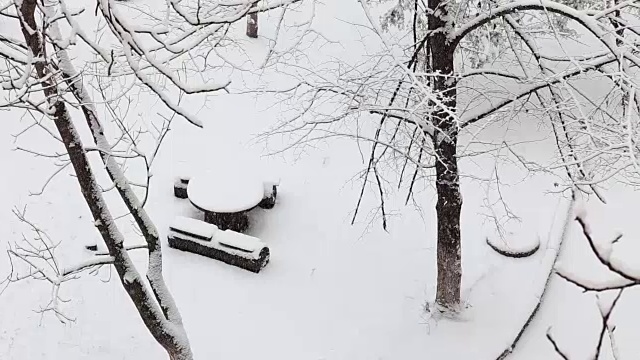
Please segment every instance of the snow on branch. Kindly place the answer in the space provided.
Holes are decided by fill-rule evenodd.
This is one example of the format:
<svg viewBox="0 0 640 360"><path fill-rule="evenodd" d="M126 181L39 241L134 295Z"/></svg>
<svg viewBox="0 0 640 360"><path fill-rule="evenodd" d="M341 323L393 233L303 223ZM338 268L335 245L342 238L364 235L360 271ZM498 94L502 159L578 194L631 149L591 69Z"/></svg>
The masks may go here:
<svg viewBox="0 0 640 360"><path fill-rule="evenodd" d="M113 264L114 258L108 255L104 255L86 259L77 263L65 266L60 265L57 253L59 243L54 242L45 231L27 218L26 207L21 210L13 209L14 216L30 230L32 236L22 235L22 240L9 245L7 252L11 269L8 275L0 285L5 285L4 290L9 283L17 282L29 279L39 280L48 282L52 287L51 298L46 306L41 308L40 312L52 312L62 322L74 321L61 306L67 301L61 298L59 294L60 288L63 283L78 278L83 271L90 270L94 271L105 265Z"/></svg>
<svg viewBox="0 0 640 360"><path fill-rule="evenodd" d="M517 92L508 98L475 113L470 113L461 119L461 127L465 127L479 121L513 103L534 93L539 90L547 88L553 85L558 84L565 80L573 78L590 71L594 71L617 61L619 59L614 53L604 57L598 58L598 60L583 64L574 69L557 74L537 84L529 86L523 90Z"/></svg>
<svg viewBox="0 0 640 360"><path fill-rule="evenodd" d="M201 3L197 1L197 4L182 0L169 0L170 5L176 13L191 25L197 26L208 25L215 25L233 23L238 21L251 13L264 12L288 6L303 0L286 0L264 1L256 6L251 6L260 2L256 0L236 1L219 1L211 7L204 9Z"/></svg>
<svg viewBox="0 0 640 360"><path fill-rule="evenodd" d="M604 338L608 335L614 359L620 359L619 353L615 339L614 332L616 326L612 324L611 316L615 308L625 291L640 284L640 276L631 273L627 265L620 262L613 261L612 257L613 245L621 239L623 235L618 235L613 240L603 243L597 243L593 237L592 232L583 211L578 213L575 220L579 225L586 240L592 252L601 264L607 268L610 272L616 275L615 279L605 282L595 282L589 279L581 278L577 274L573 274L565 270L560 270L556 269L556 273L559 277L580 288L585 292L597 292L596 297L598 308L601 318L601 324L599 332L598 341L595 347L593 358L598 360L603 351ZM615 291L615 295L612 301L606 301L601 293ZM557 352L560 353L557 343L548 332L547 337L552 343Z"/></svg>
<svg viewBox="0 0 640 360"><path fill-rule="evenodd" d="M79 99L89 127L94 133L94 140L98 148L109 151L113 150L108 143L103 143L97 133L104 137L104 130L92 109L94 105L79 79L63 44L57 41L50 45L55 49L51 57L46 56L48 47L47 39L60 37L55 13L56 7L38 7L36 0L23 0L17 7L20 13L20 27L25 40L34 56L35 78L43 85L40 89L49 110L48 116L52 119L68 154L76 174L76 180L94 221L96 227L109 251L109 255L98 258L68 269L70 275L81 269L93 267L102 260L106 262L112 262L124 288L150 333L174 359L189 360L193 358L188 338L179 318L177 306L167 312L166 306L173 306L172 299L166 288L152 283L149 288L124 247L125 238L118 226L98 183L93 168L90 164L83 142L69 111L68 106L74 106L66 95L70 92ZM112 181L125 183L121 186L127 186L126 178L114 177ZM46 26L40 28L37 19L41 15ZM47 263L61 273L57 264ZM152 268L154 259L150 258L150 268ZM46 275L40 267L38 274ZM132 196L133 202L138 199Z"/></svg>
<svg viewBox="0 0 640 360"><path fill-rule="evenodd" d="M124 246L124 249L128 251L131 250L144 249L148 249L148 245L146 244L142 244L138 245L134 245ZM107 251L98 251L94 253L96 256L109 255L109 252Z"/></svg>
<svg viewBox="0 0 640 360"><path fill-rule="evenodd" d="M555 1L539 0L519 0L491 9L491 12L486 12L469 21L448 36L451 44L456 45L468 34L484 24L500 17L520 11L533 10L546 11L558 14L562 16L576 21L590 32L613 54L619 54L633 62L636 66L640 66L640 59L631 52L621 51L614 41L611 40L611 36L598 23L596 19L585 13L568 6Z"/></svg>
<svg viewBox="0 0 640 360"><path fill-rule="evenodd" d="M612 257L613 246L624 237L620 234L610 241L603 243L597 243L593 237L591 230L587 222L584 214L578 214L574 220L580 225L583 235L587 241L589 247L600 263L608 269L611 273L615 274L616 278L605 282L595 282L589 279L584 278L565 269L557 269L556 272L559 277L580 288L585 292L600 292L614 290L619 290L635 286L640 284L640 276L633 274L626 264L614 261Z"/></svg>
<svg viewBox="0 0 640 360"><path fill-rule="evenodd" d="M80 101L87 124L92 134L101 158L110 177L147 243L146 247L149 249L149 264L146 278L150 283L159 304L168 320L176 324L182 324L182 320L176 305L167 288L162 275L162 257L159 236L157 229L132 188L132 184L127 178L119 165L109 153L112 147L105 135L103 127L99 119L95 104L81 80L75 81L78 75L65 48L58 48L57 53L61 65L63 78L67 81L72 92ZM57 24L53 23L51 29L54 35L59 34ZM164 135L158 141L158 148ZM147 171L151 170L147 162Z"/></svg>
<svg viewBox="0 0 640 360"><path fill-rule="evenodd" d="M270 40L270 47L261 66L274 63L278 57L296 52L295 46L310 34L318 34L310 27L313 13L303 26L293 24L296 40L281 49L276 47L280 40L293 35L283 30L291 26L285 24L285 10L294 7L309 8L314 12L314 0L284 0L262 1L255 7L256 1L232 1L218 0L205 2L185 0L174 0L166 2L166 8L146 9L135 4L109 0L98 0L95 13L84 8L73 9L67 0L49 2L38 10L47 12L45 27L62 23L68 26L68 30L48 33L46 38L53 46L65 50L79 41L97 55L96 60L84 62L81 73L98 78L116 78L133 86L145 88L165 105L170 112L178 115L194 125L202 127L202 121L195 112L181 105L176 99L186 96L202 103L207 97L228 89L232 72L237 70L252 71L256 69L240 65L243 61L229 56L231 50L237 50L251 62L262 63L249 58L242 46L233 36L229 29L251 12L281 11L282 15L274 25L279 30L275 38ZM29 52L24 41L13 39L2 32L0 36L0 58L9 62L9 70L0 70L0 81L5 88L18 91L7 104L0 103L0 107L16 106L20 103L27 103L33 95L27 90L42 81L34 81ZM11 2L2 9L14 8ZM92 29L87 23L100 24ZM89 23L81 17L93 17ZM0 17L10 15L0 11ZM127 96L125 90L118 96Z"/></svg>

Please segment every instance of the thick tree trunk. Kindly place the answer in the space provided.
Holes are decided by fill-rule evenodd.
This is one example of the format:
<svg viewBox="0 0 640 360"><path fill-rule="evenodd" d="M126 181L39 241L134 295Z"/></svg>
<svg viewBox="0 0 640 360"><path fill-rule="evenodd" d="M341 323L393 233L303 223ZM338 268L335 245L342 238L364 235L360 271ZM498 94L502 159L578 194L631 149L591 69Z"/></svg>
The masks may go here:
<svg viewBox="0 0 640 360"><path fill-rule="evenodd" d="M449 44L447 40L448 30L454 28L448 13L448 5L442 0L429 0L429 8L434 10L429 17L428 29L431 31L430 48L431 71L440 74L435 76L432 83L432 88L439 97L445 107L436 109L433 115L433 122L436 128L433 138L433 143L436 156L436 187L438 198L436 207L437 217L437 283L436 302L439 306L456 310L460 302L460 294L462 270L461 265L461 250L460 217L462 202L460 191L459 176L456 149L459 129L455 118L451 115L456 113L456 79L452 76L454 72L454 55L455 47Z"/></svg>
<svg viewBox="0 0 640 360"><path fill-rule="evenodd" d="M71 90L78 99L82 99L81 108L98 149L106 170L110 178L114 183L119 194L134 219L147 243L149 258L147 273L147 278L158 303L167 319L179 326L183 325L181 316L172 296L166 285L163 277L161 245L157 229L122 172L120 167L112 156L109 156L109 152L112 147L105 136L103 127L98 117L96 108L79 75L75 69L66 50L58 48L56 52L59 62L66 65L61 67L63 77ZM52 24L51 29L56 37L59 33L57 24Z"/></svg>
<svg viewBox="0 0 640 360"><path fill-rule="evenodd" d="M253 38L257 38L258 36L258 14L259 13L255 12L250 14L247 17L247 22L246 35L249 37ZM256 3L254 3L251 7L252 9L256 7Z"/></svg>
<svg viewBox="0 0 640 360"><path fill-rule="evenodd" d="M136 307L141 318L158 343L165 348L171 359L180 360L192 360L192 355L188 340L181 323L169 321L144 283L123 245L124 239L108 209L92 170L80 137L73 123L48 62L43 36L38 29L35 16L37 5L35 0L22 0L18 9L21 29L27 45L33 56L36 73L42 83L42 87L52 118L59 133L75 172L80 189L93 216L95 225L114 259L113 265L117 272L124 288Z"/></svg>
<svg viewBox="0 0 640 360"><path fill-rule="evenodd" d="M456 138L449 140L443 140L437 145L438 140L434 140L435 153L438 158L436 162L436 186L438 197L436 208L437 216L437 286L436 301L438 305L455 310L460 302L460 294L462 270L461 265L461 245L460 218L462 203L459 185L459 178L456 154Z"/></svg>

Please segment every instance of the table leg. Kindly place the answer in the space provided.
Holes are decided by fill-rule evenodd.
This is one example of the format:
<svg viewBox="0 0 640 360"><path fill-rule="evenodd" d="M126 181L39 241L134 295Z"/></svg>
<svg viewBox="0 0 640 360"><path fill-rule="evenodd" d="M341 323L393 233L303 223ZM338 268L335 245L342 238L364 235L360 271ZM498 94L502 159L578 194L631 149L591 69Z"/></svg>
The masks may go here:
<svg viewBox="0 0 640 360"><path fill-rule="evenodd" d="M228 229L234 231L241 232L245 232L249 226L249 222L247 214L243 211L244 212L231 213L227 213L205 212L205 222L211 223L216 225L219 229L224 231Z"/></svg>
<svg viewBox="0 0 640 360"><path fill-rule="evenodd" d="M213 212L204 211L204 220L205 222L213 224L218 225L217 223L219 222L217 218L217 214Z"/></svg>

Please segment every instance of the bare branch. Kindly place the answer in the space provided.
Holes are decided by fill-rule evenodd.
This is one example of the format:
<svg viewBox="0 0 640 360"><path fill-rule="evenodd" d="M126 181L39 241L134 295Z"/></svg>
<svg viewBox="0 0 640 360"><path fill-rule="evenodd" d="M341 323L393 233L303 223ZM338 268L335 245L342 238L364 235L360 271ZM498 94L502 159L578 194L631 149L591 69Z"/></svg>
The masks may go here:
<svg viewBox="0 0 640 360"><path fill-rule="evenodd" d="M561 358L565 360L569 360L568 356L560 349L557 343L553 337L552 336L551 332L551 328L549 328L546 333L546 337L552 345L554 349L554 350Z"/></svg>

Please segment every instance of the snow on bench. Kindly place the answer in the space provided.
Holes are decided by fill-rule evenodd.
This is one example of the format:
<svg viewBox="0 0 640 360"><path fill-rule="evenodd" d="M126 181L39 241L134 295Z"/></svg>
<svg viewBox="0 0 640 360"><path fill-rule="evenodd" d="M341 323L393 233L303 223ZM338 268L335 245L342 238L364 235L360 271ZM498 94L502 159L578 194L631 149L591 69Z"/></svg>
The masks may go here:
<svg viewBox="0 0 640 360"><path fill-rule="evenodd" d="M268 178L264 180L263 181L265 192L265 197L271 196L271 194L274 190L276 188L280 185L280 179L278 178Z"/></svg>
<svg viewBox="0 0 640 360"><path fill-rule="evenodd" d="M251 236L230 230L223 231L219 231L215 234L214 238L220 245L241 252L238 254L242 257L244 253L249 257L255 259L259 258L261 250L266 247L266 244L259 239Z"/></svg>
<svg viewBox="0 0 640 360"><path fill-rule="evenodd" d="M186 174L180 174L175 177L176 181L179 181L184 184L188 184L191 178L191 176Z"/></svg>
<svg viewBox="0 0 640 360"><path fill-rule="evenodd" d="M170 247L198 254L219 260L232 265L257 273L268 264L270 256L270 251L266 244L257 238L230 230L221 231L214 225L200 220L178 216L169 228L168 242Z"/></svg>
<svg viewBox="0 0 640 360"><path fill-rule="evenodd" d="M169 236L176 236L183 237L205 241L210 241L218 229L214 224L210 224L203 221L178 215L171 224L169 228Z"/></svg>

